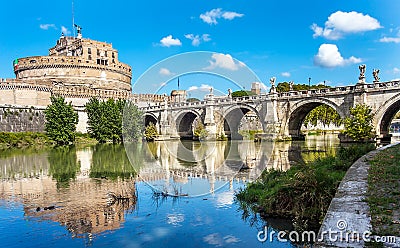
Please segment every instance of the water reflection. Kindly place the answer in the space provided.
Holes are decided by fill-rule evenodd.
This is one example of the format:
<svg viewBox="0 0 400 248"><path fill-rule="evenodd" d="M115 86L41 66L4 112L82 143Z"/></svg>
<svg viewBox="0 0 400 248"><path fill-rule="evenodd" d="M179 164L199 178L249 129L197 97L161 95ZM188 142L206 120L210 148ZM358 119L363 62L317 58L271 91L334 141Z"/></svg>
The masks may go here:
<svg viewBox="0 0 400 248"><path fill-rule="evenodd" d="M215 192L227 183L231 185L233 180L245 182L255 180L269 164L269 160L273 149L273 143L255 143L251 141L236 141L208 142L202 143L198 142L178 141L143 143L147 149L147 155L143 161L138 167L134 166L139 175L141 180L148 182L156 191L160 191L172 196L197 196ZM137 148L133 145L127 150L129 159L134 162L137 160Z"/></svg>
<svg viewBox="0 0 400 248"><path fill-rule="evenodd" d="M198 142L187 142L180 145L176 142L137 143L128 145L128 156L123 146L104 144L82 148L68 147L37 151L9 151L0 154L0 199L10 202L18 202L22 205L25 218L30 221L50 221L61 224L74 237L83 237L88 242L100 234L125 228L129 232L141 234L157 228L157 233L166 240L166 236L159 233L173 232L170 227L187 229L201 234L196 241L215 246L222 244L242 246L246 243L258 244L256 238L257 230L244 228L241 216L235 209L234 192L245 183L254 179L266 168L272 168L286 170L295 162L307 161L327 153L335 153L333 148L339 143L333 138L313 138L303 142L278 143L274 145L247 141L235 142L207 142L204 146ZM182 194L193 195L212 192L213 194L189 200L185 198L171 205L166 198L165 208L151 203L142 206L141 214L138 214L138 187L145 193L143 179L162 190L176 190ZM186 244L182 240L171 239L171 245ZM143 238L143 242L155 239L146 234ZM142 195L142 201L151 198L152 194ZM229 216L221 215L221 211L231 211ZM138 231L130 229L131 225L139 225ZM250 240L244 239L243 234L252 235ZM194 229L198 226L209 227L203 230ZM193 152L191 156L184 155L188 150ZM224 225L229 226L228 230L222 229ZM137 213L137 221L132 215ZM108 233L106 237L115 237ZM153 211L162 212L157 215ZM223 222L222 228L217 226Z"/></svg>
<svg viewBox="0 0 400 248"><path fill-rule="evenodd" d="M0 187L0 195L2 199L22 202L24 206L24 213L28 219L32 218L57 222L66 227L73 237L87 237L90 241L91 235L119 228L124 221L126 211L135 209L136 199L134 178L125 179L135 172L129 164L123 147L118 147L99 145L93 147L89 147L78 150L74 147L59 147L43 152L0 158L2 180ZM115 180L99 179L109 177Z"/></svg>

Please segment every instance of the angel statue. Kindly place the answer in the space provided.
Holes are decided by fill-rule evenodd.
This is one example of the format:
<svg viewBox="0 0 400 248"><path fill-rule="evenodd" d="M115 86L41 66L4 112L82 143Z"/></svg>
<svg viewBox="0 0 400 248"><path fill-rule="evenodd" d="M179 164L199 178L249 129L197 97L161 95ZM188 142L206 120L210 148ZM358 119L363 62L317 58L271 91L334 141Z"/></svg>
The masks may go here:
<svg viewBox="0 0 400 248"><path fill-rule="evenodd" d="M373 72L374 82L379 82L380 78L379 79L379 74L380 70L378 69L373 69Z"/></svg>

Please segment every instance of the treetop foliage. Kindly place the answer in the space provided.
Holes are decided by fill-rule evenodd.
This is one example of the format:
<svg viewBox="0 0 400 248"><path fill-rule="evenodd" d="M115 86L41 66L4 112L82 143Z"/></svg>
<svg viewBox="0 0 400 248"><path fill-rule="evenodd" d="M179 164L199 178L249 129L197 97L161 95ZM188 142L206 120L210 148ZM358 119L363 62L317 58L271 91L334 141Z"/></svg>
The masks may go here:
<svg viewBox="0 0 400 248"><path fill-rule="evenodd" d="M357 104L356 106L350 109L350 117L345 118L344 122L345 130L344 132L347 136L356 141L367 141L375 136L374 128L372 123L374 116L372 112L372 108L364 104Z"/></svg>
<svg viewBox="0 0 400 248"><path fill-rule="evenodd" d="M78 122L78 114L74 110L71 103L67 104L63 97L58 97L50 96L51 104L46 107L45 113L46 119L45 130L49 138L57 143L57 145L64 145L69 144L74 142L75 136L76 126Z"/></svg>

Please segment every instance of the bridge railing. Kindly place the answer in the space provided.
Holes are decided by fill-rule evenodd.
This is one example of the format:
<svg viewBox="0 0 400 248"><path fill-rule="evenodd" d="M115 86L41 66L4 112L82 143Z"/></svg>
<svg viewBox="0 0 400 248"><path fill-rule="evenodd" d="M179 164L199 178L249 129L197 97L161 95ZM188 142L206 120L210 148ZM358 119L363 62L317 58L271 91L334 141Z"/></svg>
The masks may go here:
<svg viewBox="0 0 400 248"><path fill-rule="evenodd" d="M293 91L277 93L278 98L320 96L340 94L346 94L354 91L361 88L369 90L380 89L387 89L391 88L400 87L400 80L393 80L395 81L381 82L377 82L369 84L358 85L348 86L341 86L329 88L313 89L309 90ZM173 103L168 105L168 108L176 108L197 107L201 107L206 105L211 100L216 104L243 103L264 100L269 97L272 93L265 93L259 95L239 97L232 98L227 96L222 96L210 98L207 98L207 100L194 102L189 102ZM164 104L158 104L160 105L155 105L141 108L142 111L157 111L161 110L165 108Z"/></svg>

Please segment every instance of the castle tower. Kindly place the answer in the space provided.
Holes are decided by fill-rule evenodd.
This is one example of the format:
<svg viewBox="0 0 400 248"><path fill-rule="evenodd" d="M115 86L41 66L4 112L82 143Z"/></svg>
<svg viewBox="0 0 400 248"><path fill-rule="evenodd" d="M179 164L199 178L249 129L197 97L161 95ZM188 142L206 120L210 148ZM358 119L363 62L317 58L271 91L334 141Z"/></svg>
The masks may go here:
<svg viewBox="0 0 400 248"><path fill-rule="evenodd" d="M26 83L38 86L56 86L61 87L70 93L80 87L80 92L87 92L92 91L105 92L106 96L102 93L96 93L103 97L108 98L112 95L119 99L118 95L131 95L131 85L132 71L130 66L118 61L118 51L108 43L82 38L81 28L77 25L78 37L61 36L54 47L50 48L48 56L35 56L16 59L14 62L14 71L17 80L21 80Z"/></svg>

